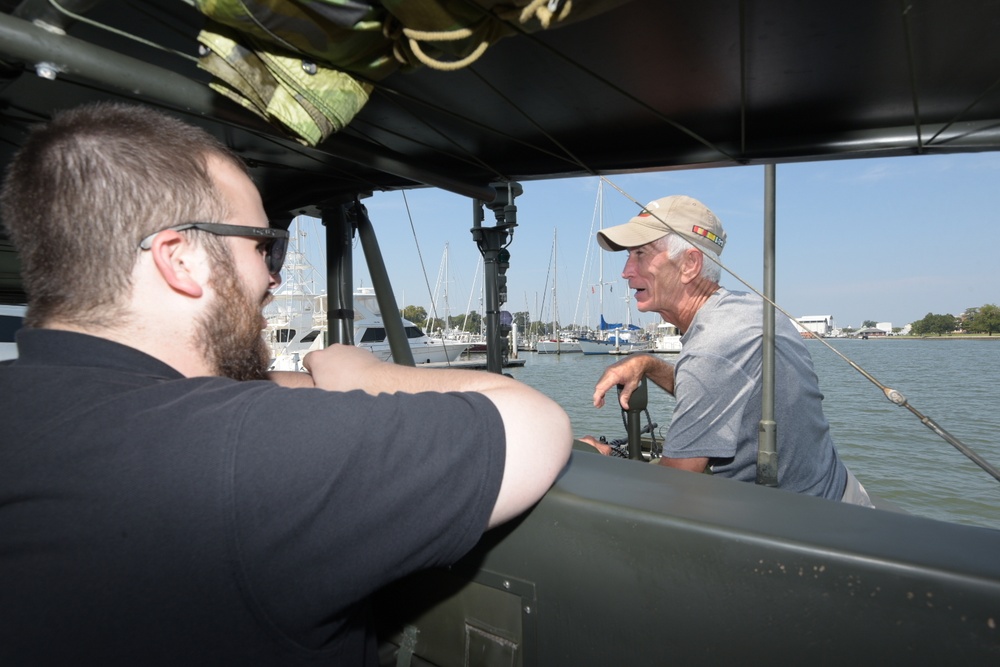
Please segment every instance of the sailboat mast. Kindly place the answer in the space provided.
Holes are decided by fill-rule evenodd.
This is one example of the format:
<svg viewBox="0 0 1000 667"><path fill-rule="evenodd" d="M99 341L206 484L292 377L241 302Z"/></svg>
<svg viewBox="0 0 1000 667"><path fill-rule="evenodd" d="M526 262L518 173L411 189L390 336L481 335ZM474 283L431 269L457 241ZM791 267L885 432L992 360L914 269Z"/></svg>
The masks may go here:
<svg viewBox="0 0 1000 667"><path fill-rule="evenodd" d="M557 299L557 267L558 263L557 258L557 229L554 229L553 252L553 333L556 344L557 355L560 351L560 337L557 325L558 312Z"/></svg>
<svg viewBox="0 0 1000 667"><path fill-rule="evenodd" d="M446 331L450 329L450 315L449 292L449 245L446 241L444 249L444 317L444 325L443 329Z"/></svg>
<svg viewBox="0 0 1000 667"><path fill-rule="evenodd" d="M600 289L599 302L599 313L602 318L604 311L603 306L603 292L604 284L603 263L604 253L599 248L598 252L599 258L599 285ZM603 180L599 180L598 195L598 201L599 229L603 230L604 207L603 200L603 193L604 191Z"/></svg>

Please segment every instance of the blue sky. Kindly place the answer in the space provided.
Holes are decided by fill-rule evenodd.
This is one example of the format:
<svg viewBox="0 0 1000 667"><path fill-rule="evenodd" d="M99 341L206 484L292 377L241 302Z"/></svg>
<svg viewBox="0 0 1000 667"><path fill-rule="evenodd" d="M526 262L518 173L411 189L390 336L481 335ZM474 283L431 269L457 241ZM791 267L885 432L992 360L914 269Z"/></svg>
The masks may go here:
<svg viewBox="0 0 1000 667"><path fill-rule="evenodd" d="M1000 301L1000 153L833 161L777 166L777 303L794 316L832 315L837 326L858 326L867 319L903 326L931 312L959 314L966 308ZM604 256L604 280L614 285L605 288L604 311L608 321L624 321L628 289L620 277L624 254L600 251L596 243L598 178L522 182L524 194L517 199L518 225L511 246L507 311L529 311L533 319L552 320L552 238L557 235L557 299L560 323L597 323L601 252ZM480 257L471 237L471 200L432 188L400 192L378 193L364 201L378 235L398 304L430 307L435 288L439 315L443 314L445 283L452 316L472 309L482 313ZM616 185L643 204L669 194L686 194L701 200L720 217L729 236L722 262L757 289L762 289L764 167L754 166L633 174L610 178ZM640 208L613 188L604 186L604 226L622 224ZM310 231L308 256L318 264L323 230L316 221L302 223ZM359 246L355 256L355 284L371 285ZM660 321L655 314L637 313L632 305L632 322L647 324ZM740 282L724 271L722 284L732 289L742 289ZM446 243L448 281L442 279Z"/></svg>

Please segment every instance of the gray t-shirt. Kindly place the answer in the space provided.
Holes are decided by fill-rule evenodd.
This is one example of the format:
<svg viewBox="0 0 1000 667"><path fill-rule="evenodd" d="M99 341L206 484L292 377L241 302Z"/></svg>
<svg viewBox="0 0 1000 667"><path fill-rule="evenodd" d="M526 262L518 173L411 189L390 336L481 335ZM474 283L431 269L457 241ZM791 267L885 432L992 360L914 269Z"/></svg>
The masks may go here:
<svg viewBox="0 0 1000 667"><path fill-rule="evenodd" d="M664 447L664 456L675 458L708 457L713 474L753 483L756 478L756 466L762 398L762 300L754 295L719 288L700 309L682 338L683 347L675 366L675 394L677 402ZM788 319L778 313L776 320L775 419L777 426L778 480L781 489L838 500L843 497L848 472L837 455L822 408L822 399L812 361L801 336Z"/></svg>

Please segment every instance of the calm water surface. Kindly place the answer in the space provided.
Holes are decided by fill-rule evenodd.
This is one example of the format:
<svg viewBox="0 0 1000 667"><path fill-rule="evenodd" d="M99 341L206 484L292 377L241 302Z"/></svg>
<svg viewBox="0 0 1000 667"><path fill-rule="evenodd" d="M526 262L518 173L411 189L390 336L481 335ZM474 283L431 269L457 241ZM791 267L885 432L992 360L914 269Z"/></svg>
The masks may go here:
<svg viewBox="0 0 1000 667"><path fill-rule="evenodd" d="M825 399L824 406L840 456L869 490L909 512L930 518L1000 529L1000 483L922 424L909 410L892 405L877 387L817 341L808 342ZM997 340L909 339L881 340L832 339L831 344L884 384L905 394L911 405L936 422L995 467L1000 469L1000 394L996 385L1000 375L1000 336ZM621 413L612 401L599 411L591 406L593 386L604 368L617 360L609 356L521 354L526 366L510 370L511 375L556 399L570 415L576 435L606 435L609 440L625 436ZM669 425L674 403L673 398L651 384L649 401L650 415L663 435Z"/></svg>

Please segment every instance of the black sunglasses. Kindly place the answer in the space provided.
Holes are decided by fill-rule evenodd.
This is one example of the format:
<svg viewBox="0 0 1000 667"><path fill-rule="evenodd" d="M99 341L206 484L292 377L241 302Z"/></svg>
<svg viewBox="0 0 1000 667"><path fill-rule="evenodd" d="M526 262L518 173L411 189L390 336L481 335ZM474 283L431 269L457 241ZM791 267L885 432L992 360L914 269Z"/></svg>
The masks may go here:
<svg viewBox="0 0 1000 667"><path fill-rule="evenodd" d="M283 229L199 222L190 222L170 227L147 236L139 243L139 248L143 250L151 249L153 238L163 230L183 231L190 229L196 229L220 236L231 236L266 239L265 254L265 259L269 273L275 275L280 272L287 252L289 232Z"/></svg>

